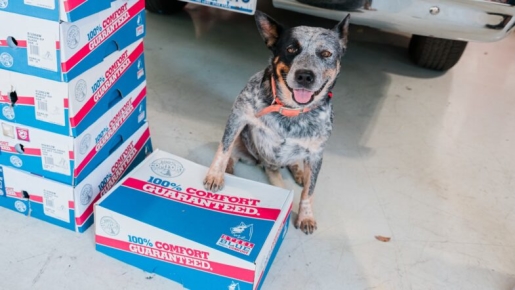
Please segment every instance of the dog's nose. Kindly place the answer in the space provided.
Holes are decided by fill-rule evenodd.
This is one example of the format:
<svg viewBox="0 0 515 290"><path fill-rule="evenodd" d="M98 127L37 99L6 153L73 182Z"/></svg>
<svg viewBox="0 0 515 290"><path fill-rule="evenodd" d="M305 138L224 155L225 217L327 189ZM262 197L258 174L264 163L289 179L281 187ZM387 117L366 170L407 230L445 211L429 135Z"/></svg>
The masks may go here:
<svg viewBox="0 0 515 290"><path fill-rule="evenodd" d="M314 73L310 70L297 70L295 74L295 78L297 83L302 86L307 87L311 86L315 79L315 77Z"/></svg>

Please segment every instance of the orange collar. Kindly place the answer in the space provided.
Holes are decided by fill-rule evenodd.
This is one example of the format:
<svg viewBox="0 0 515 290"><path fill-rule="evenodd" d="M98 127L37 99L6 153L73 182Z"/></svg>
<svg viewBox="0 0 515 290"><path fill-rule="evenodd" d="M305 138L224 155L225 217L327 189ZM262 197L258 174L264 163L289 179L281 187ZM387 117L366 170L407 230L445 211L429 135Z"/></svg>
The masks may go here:
<svg viewBox="0 0 515 290"><path fill-rule="evenodd" d="M271 80L272 97L273 95L274 99L271 105L266 107L257 113L255 116L259 118L265 115L273 112L277 112L286 117L294 117L298 116L311 110L308 108L303 108L297 109L289 108L285 107L279 99L276 94L276 85L274 79L272 75ZM329 92L328 95L332 99L332 92Z"/></svg>

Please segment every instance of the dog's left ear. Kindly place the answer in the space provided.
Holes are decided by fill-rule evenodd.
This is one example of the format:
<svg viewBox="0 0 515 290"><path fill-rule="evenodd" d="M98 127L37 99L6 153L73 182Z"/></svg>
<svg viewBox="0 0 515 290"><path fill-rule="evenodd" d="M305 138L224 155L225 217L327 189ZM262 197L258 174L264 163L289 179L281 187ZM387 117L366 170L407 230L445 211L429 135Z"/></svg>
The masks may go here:
<svg viewBox="0 0 515 290"><path fill-rule="evenodd" d="M338 34L340 43L342 49L342 53L345 53L346 49L347 49L348 35L350 17L349 13L345 18L334 27L333 30L334 31Z"/></svg>
<svg viewBox="0 0 515 290"><path fill-rule="evenodd" d="M265 43L269 49L273 50L275 44L284 30L283 26L277 22L272 18L266 14L257 10L255 13L255 20L259 31Z"/></svg>

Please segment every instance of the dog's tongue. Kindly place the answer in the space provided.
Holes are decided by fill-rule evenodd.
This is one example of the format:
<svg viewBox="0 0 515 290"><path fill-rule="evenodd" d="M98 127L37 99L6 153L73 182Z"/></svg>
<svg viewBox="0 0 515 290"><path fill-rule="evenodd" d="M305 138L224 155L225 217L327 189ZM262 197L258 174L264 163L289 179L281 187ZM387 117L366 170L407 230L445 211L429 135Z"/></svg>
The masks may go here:
<svg viewBox="0 0 515 290"><path fill-rule="evenodd" d="M299 103L303 104L309 102L311 98L313 93L310 91L302 89L294 89L294 99Z"/></svg>

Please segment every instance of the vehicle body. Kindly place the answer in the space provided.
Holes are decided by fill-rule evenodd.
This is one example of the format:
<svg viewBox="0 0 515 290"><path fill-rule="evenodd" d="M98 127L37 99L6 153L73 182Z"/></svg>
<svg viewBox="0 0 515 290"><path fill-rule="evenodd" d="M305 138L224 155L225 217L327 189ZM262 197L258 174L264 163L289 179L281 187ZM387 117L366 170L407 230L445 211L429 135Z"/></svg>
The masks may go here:
<svg viewBox="0 0 515 290"><path fill-rule="evenodd" d="M351 23L375 28L387 31L413 35L409 49L411 59L420 66L437 70L448 70L457 63L464 51L468 42L492 42L501 40L515 29L515 0L499 0L495 1L487 0L273 0L273 7L340 21L347 13L351 13ZM254 10L242 9L231 9L236 0L188 0L188 2L212 6L249 14L253 14ZM149 9L148 4L152 7L158 3L162 6L169 6L173 3L181 8L186 4L177 0L147 0L147 9L155 12L170 13L175 11ZM255 9L255 0L237 0L242 4Z"/></svg>

